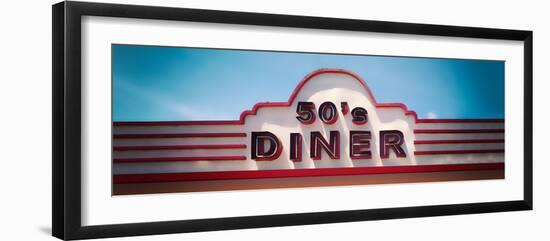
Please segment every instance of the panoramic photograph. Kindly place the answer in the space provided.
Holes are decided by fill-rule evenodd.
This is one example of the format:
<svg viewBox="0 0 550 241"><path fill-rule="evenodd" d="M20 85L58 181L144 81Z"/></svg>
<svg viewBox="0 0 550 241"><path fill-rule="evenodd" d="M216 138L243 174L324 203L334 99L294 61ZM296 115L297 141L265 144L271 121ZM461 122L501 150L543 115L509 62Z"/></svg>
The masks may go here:
<svg viewBox="0 0 550 241"><path fill-rule="evenodd" d="M276 188L311 188L336 186L504 179L504 85L505 61L490 60L295 52L113 44L111 48L112 110L112 195L271 189Z"/></svg>

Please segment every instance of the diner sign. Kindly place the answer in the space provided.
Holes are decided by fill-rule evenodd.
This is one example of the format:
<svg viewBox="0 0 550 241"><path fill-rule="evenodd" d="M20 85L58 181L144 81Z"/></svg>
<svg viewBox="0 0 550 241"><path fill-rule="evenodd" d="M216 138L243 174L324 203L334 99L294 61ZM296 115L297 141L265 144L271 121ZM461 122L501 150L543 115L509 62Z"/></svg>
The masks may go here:
<svg viewBox="0 0 550 241"><path fill-rule="evenodd" d="M300 81L286 102L261 102L242 112L238 120L179 121L149 122L113 122L113 194L207 191L349 185L437 181L474 180L504 178L504 119L421 119L403 103L379 103L363 78L350 71L339 69L321 69L313 72Z"/></svg>

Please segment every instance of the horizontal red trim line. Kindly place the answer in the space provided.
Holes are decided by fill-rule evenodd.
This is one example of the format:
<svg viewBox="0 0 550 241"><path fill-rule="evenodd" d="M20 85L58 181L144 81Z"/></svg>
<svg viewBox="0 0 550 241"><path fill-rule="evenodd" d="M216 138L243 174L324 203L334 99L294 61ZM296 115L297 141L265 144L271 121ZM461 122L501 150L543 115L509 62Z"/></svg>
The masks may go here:
<svg viewBox="0 0 550 241"><path fill-rule="evenodd" d="M504 123L504 119L419 119L415 122L418 123Z"/></svg>
<svg viewBox="0 0 550 241"><path fill-rule="evenodd" d="M154 146L117 146L113 147L113 151L135 151L146 150L144 151L151 150L183 150L206 149L245 149L247 145L241 144L224 144L222 145L176 145Z"/></svg>
<svg viewBox="0 0 550 241"><path fill-rule="evenodd" d="M246 133L176 133L160 133L158 134L114 134L112 138L119 139L128 139L151 138L212 138L221 137L219 138L228 137L246 137Z"/></svg>
<svg viewBox="0 0 550 241"><path fill-rule="evenodd" d="M474 143L504 143L504 139L471 139L469 140L416 140L415 139L414 144L420 145L425 144L455 144Z"/></svg>
<svg viewBox="0 0 550 241"><path fill-rule="evenodd" d="M246 156L199 156L195 157L171 157L139 158L117 158L113 159L113 163L127 163L148 162L175 162L198 161L225 161L242 160L246 160Z"/></svg>
<svg viewBox="0 0 550 241"><path fill-rule="evenodd" d="M201 172L183 173L169 173L147 174L122 174L113 176L113 183L116 184L142 183L163 182L195 181L212 180L246 179L267 178L302 177L329 176L359 175L378 174L405 173L432 172L460 171L481 170L499 170L504 169L504 163L479 163L477 164L459 164L437 165L407 166L389 166L367 167L335 168L321 168L299 169L271 170L256 170L234 171Z"/></svg>
<svg viewBox="0 0 550 241"><path fill-rule="evenodd" d="M485 150L447 150L427 151L415 151L414 154L417 155L433 155L452 154L477 154L496 153L504 153L504 149L489 149Z"/></svg>
<svg viewBox="0 0 550 241"><path fill-rule="evenodd" d="M193 125L238 125L243 124L238 120L213 120L209 121L147 121L117 122L113 122L113 126L170 126Z"/></svg>
<svg viewBox="0 0 550 241"><path fill-rule="evenodd" d="M415 128L414 133L423 134L435 134L454 133L504 133L504 129L416 129Z"/></svg>

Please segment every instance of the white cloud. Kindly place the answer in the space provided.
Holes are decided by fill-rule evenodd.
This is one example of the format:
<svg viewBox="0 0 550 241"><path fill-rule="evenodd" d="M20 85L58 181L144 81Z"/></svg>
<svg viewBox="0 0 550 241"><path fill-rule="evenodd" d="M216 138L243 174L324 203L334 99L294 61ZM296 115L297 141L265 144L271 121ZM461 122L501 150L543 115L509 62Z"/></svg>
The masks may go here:
<svg viewBox="0 0 550 241"><path fill-rule="evenodd" d="M153 103L154 103L168 113L170 112L182 118L182 120L221 120L234 119L223 113L219 111L203 108L205 107L195 106L191 107L174 98L168 97L162 94L149 89L143 88L132 83L125 81L120 81L120 80L116 83L122 88L135 96L139 96L140 98L144 98ZM236 113L237 115L241 113Z"/></svg>
<svg viewBox="0 0 550 241"><path fill-rule="evenodd" d="M428 112L427 114L427 118L430 119L434 119L438 118L438 115L434 112Z"/></svg>
<svg viewBox="0 0 550 241"><path fill-rule="evenodd" d="M202 108L194 108L181 103L165 101L167 102L162 103L169 108L173 112L185 119L192 120L226 120L231 118L223 114L218 112L208 111Z"/></svg>

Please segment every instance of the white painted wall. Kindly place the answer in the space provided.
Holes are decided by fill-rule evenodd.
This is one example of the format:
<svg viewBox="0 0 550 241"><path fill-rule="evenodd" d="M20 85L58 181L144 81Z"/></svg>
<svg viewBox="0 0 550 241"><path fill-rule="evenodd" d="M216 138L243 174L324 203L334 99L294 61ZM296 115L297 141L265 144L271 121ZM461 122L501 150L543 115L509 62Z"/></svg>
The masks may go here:
<svg viewBox="0 0 550 241"><path fill-rule="evenodd" d="M375 1L371 2L346 0L334 1L257 1L235 0L231 1L177 0L121 0L116 2L180 6L198 8L324 16L488 27L527 29L534 30L535 130L534 134L535 148L535 211L517 212L366 222L259 229L115 239L120 240L328 240L495 240L548 240L550 235L547 230L550 213L550 196L548 189L550 164L546 159L546 139L550 131L545 125L550 117L547 108L550 73L547 67L550 37L550 26L547 12L549 8L545 1L470 1L466 0L452 2L429 0L405 1ZM3 171L0 179L2 194L0 209L0 240L55 240L47 234L51 228L50 217L51 176L50 172L51 136L51 23L50 6L54 1L35 0L31 1L13 1L3 4L0 25L2 31L0 54L2 88L0 89L2 152Z"/></svg>

